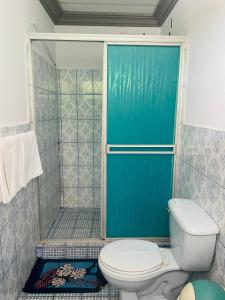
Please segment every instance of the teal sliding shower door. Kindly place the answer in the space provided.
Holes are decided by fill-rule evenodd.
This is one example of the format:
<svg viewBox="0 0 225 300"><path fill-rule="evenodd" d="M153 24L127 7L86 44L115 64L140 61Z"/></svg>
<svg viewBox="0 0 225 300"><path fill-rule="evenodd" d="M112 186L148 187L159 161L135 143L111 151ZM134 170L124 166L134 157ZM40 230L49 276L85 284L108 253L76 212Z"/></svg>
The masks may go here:
<svg viewBox="0 0 225 300"><path fill-rule="evenodd" d="M165 237L169 235L167 204L172 195L173 179L174 151L176 124L177 96L179 71L180 47L176 46L117 45L107 45L107 105L106 160L106 237Z"/></svg>

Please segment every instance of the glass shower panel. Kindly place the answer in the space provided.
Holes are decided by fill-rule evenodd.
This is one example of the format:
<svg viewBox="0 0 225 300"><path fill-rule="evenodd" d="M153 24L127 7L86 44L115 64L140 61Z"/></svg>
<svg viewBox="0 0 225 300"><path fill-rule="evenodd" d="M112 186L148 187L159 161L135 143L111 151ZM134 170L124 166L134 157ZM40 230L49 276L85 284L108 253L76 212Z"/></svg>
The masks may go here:
<svg viewBox="0 0 225 300"><path fill-rule="evenodd" d="M57 75L57 70L54 63L45 48L43 50L43 42L33 42L33 54L34 87L35 95L35 109L36 131L37 139L43 170L43 174L38 178L39 182L39 199L40 221L40 238L45 240L48 236L48 233L59 212L61 204L60 174L59 161L59 101Z"/></svg>
<svg viewBox="0 0 225 300"><path fill-rule="evenodd" d="M33 55L34 84L35 98L35 116L37 139L44 173L39 179L40 225L41 239L76 239L99 238L100 234L101 180L102 118L102 69L103 43L52 41L34 41L32 45ZM55 57L55 50L59 54Z"/></svg>

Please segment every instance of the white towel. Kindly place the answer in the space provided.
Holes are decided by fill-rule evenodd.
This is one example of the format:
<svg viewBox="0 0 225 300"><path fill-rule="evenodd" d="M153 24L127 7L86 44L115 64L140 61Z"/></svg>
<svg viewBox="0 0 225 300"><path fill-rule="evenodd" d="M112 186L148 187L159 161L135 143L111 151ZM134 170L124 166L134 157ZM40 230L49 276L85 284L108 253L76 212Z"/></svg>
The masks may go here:
<svg viewBox="0 0 225 300"><path fill-rule="evenodd" d="M3 164L3 170L10 198L6 200L7 199L1 199L1 202L8 203L16 194L21 188L25 186L24 169L24 146L23 142L22 133L17 135L9 136L1 138L1 152Z"/></svg>
<svg viewBox="0 0 225 300"><path fill-rule="evenodd" d="M26 185L28 184L30 180L43 174L43 172L39 154L37 142L35 134L33 131L30 131L26 133L23 139L24 145L24 153L25 157L24 162L24 167L25 181Z"/></svg>
<svg viewBox="0 0 225 300"><path fill-rule="evenodd" d="M7 203L10 201L10 196L6 180L5 171L4 169L3 158L2 152L0 150L0 204L1 202L6 204Z"/></svg>
<svg viewBox="0 0 225 300"><path fill-rule="evenodd" d="M43 173L37 144L36 137L34 132L29 132L6 137L0 139L0 155L2 158L3 172L2 179L0 183L4 189L4 195L2 192L2 198L0 198L0 203L8 203L17 193L20 190L28 184L30 180L42 174ZM8 198L4 186L5 186L4 182L5 182L8 190L9 197Z"/></svg>

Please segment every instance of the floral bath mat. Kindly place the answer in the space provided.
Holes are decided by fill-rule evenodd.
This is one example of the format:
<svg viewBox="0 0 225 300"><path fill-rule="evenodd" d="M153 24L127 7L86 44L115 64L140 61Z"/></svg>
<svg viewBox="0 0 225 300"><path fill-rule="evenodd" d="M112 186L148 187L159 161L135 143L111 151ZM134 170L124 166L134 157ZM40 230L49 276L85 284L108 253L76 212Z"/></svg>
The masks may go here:
<svg viewBox="0 0 225 300"><path fill-rule="evenodd" d="M46 259L38 258L32 271L29 277L23 290L26 293L83 293L98 292L102 286L103 286L107 283L101 272L99 268L97 259Z"/></svg>

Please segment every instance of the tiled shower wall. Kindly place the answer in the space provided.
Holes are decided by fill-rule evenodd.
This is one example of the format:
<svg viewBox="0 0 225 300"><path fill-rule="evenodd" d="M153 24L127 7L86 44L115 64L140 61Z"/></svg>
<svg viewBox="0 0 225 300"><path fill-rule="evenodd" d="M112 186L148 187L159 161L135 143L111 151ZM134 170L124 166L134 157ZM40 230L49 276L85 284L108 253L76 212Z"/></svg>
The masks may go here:
<svg viewBox="0 0 225 300"><path fill-rule="evenodd" d="M178 160L178 170L176 182L176 197L180 197L194 199L212 218L219 227L220 233L217 238L215 255L212 267L210 271L207 275L210 278L225 286L225 209L225 132L185 125L183 125L181 132L181 144L179 145Z"/></svg>
<svg viewBox="0 0 225 300"><path fill-rule="evenodd" d="M35 253L35 248L38 238L38 188L37 179L34 179L29 183L27 187L22 189L14 198L11 202L5 205L0 204L0 300L16 300L30 273L36 258ZM30 130L30 125L20 125L15 127L0 128L0 136L5 136L24 132Z"/></svg>
<svg viewBox="0 0 225 300"><path fill-rule="evenodd" d="M46 238L52 224L58 215L61 204L60 174L59 157L59 105L57 73L55 66L50 63L41 56L35 52L33 54L34 73L35 99L35 112L37 131L37 137L40 155L44 173L39 179L39 190L40 212L40 216L41 220L40 225L40 229L41 239Z"/></svg>
<svg viewBox="0 0 225 300"><path fill-rule="evenodd" d="M85 70L74 69L70 70L59 70L60 94L60 106L61 130L60 134L61 162L62 194L62 207L82 207L95 208L100 207L101 168L101 141L102 131L101 127L102 79L102 72L99 70Z"/></svg>

